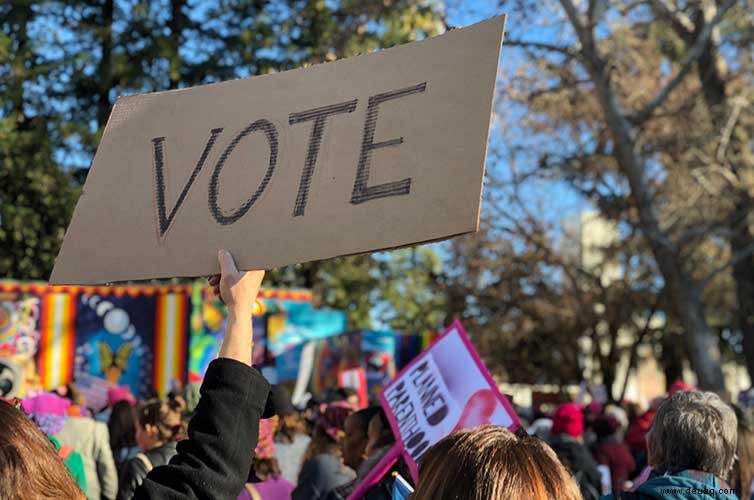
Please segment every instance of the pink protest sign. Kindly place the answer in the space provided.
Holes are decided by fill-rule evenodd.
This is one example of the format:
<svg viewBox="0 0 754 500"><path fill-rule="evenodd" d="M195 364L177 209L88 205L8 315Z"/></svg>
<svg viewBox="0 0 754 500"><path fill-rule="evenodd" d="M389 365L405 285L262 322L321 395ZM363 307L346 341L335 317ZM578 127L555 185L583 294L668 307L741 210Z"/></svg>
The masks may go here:
<svg viewBox="0 0 754 500"><path fill-rule="evenodd" d="M504 426L515 432L520 426L520 422L511 404L501 393L460 323L456 321L427 349L402 370L385 388L380 395L380 401L386 412L399 445L415 479L417 475L417 463L422 454L431 446L453 431L472 428L485 424Z"/></svg>

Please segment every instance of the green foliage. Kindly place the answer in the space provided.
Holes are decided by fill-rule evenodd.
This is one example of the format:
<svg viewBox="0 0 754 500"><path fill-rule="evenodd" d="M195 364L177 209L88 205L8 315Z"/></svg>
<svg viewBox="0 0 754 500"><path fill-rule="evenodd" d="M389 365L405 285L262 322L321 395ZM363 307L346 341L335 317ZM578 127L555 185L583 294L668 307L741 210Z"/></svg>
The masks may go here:
<svg viewBox="0 0 754 500"><path fill-rule="evenodd" d="M217 3L194 0L74 0L66 2L14 1L0 4L0 217L0 275L4 277L44 279L49 275L88 165L96 149L114 101L118 95L172 89L261 74L334 60L438 34L445 27L439 5L426 0L337 0L225 0ZM313 288L318 304L348 311L349 328L371 327L373 306L395 304L402 313L390 313L390 325L419 328L423 316L434 323L440 301L423 298L420 270L409 271L403 280L397 274L404 261L400 252L396 261L367 254L276 269L269 273L268 284ZM407 295L415 294L422 307L409 306ZM434 258L429 250L420 250L422 261ZM400 317L412 318L401 323Z"/></svg>

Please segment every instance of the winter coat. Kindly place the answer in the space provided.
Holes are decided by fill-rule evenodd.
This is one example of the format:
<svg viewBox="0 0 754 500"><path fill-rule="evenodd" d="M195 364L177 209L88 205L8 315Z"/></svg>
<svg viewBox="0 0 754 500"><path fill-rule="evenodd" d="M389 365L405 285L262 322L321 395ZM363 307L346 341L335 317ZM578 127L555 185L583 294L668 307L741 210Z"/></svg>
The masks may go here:
<svg viewBox="0 0 754 500"><path fill-rule="evenodd" d="M585 500L598 499L601 491L601 476L598 469L598 466L588 448L583 444L571 436L564 434L560 434L553 437L550 444L560 460L571 472L577 482Z"/></svg>
<svg viewBox="0 0 754 500"><path fill-rule="evenodd" d="M176 442L169 442L148 452L129 460L124 466L121 477L119 487L118 500L130 500L134 495L135 491L153 468L168 464L171 458L177 454Z"/></svg>
<svg viewBox="0 0 754 500"><path fill-rule="evenodd" d="M611 475L612 491L619 491L623 489L623 484L631 478L636 465L635 461L629 450L627 445L613 437L608 437L598 443L594 452L594 457L599 464L608 466Z"/></svg>
<svg viewBox="0 0 754 500"><path fill-rule="evenodd" d="M653 472L649 479L639 487L636 492L626 492L605 496L602 500L738 500L732 488L723 481L713 475L699 471L688 470L675 473L668 473L662 474Z"/></svg>
<svg viewBox="0 0 754 500"><path fill-rule="evenodd" d="M177 444L177 453L167 465L155 467L136 490L133 499L138 500L185 500L212 499L235 499L244 487L258 439L259 421L265 408L269 391L269 384L257 370L236 360L220 358L210 362L201 389L201 397L188 429L188 439L181 441Z"/></svg>
<svg viewBox="0 0 754 500"><path fill-rule="evenodd" d="M353 470L343 465L339 456L324 454L320 454L313 457L304 463L297 486L292 495L292 500L321 500L335 488L355 479L356 475Z"/></svg>
<svg viewBox="0 0 754 500"><path fill-rule="evenodd" d="M106 425L87 417L69 417L66 421L62 430L54 435L63 447L68 446L81 455L87 484L87 498L93 500L107 499L112 500L116 498L118 483L117 473L109 443L109 432Z"/></svg>

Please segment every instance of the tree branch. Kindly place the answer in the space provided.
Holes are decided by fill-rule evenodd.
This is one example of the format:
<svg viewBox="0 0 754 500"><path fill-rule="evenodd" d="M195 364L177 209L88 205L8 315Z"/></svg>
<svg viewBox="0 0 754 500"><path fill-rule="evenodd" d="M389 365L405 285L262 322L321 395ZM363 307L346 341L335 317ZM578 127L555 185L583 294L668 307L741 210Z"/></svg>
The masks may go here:
<svg viewBox="0 0 754 500"><path fill-rule="evenodd" d="M691 70L704 51L706 46L710 39L716 26L720 22L727 11L735 4L735 0L727 0L719 9L711 21L704 26L694 42L689 49L680 64L680 68L676 75L640 110L627 117L630 122L634 125L640 125L651 117L654 111L664 103L670 94L684 79Z"/></svg>
<svg viewBox="0 0 754 500"><path fill-rule="evenodd" d="M751 257L754 252L754 240L732 256L724 265L720 266L707 275L705 278L700 281L701 287L703 289L716 277L723 272L739 263L745 259Z"/></svg>
<svg viewBox="0 0 754 500"><path fill-rule="evenodd" d="M656 297L643 328L635 342L632 344L627 367L619 397L617 401L619 403L624 399L628 384L628 380L636 362L639 347L650 330L651 322L659 307L664 290L664 288ZM612 392L609 393L612 397Z"/></svg>
<svg viewBox="0 0 754 500"><path fill-rule="evenodd" d="M575 58L577 59L581 57L581 52L574 50L570 47L557 45L541 42L529 41L512 39L514 40L507 39L503 42L505 46L509 46L548 51L551 52L556 52L565 55L570 58Z"/></svg>
<svg viewBox="0 0 754 500"><path fill-rule="evenodd" d="M694 24L690 18L681 12L669 5L667 0L650 0L650 3L655 14L668 21L679 36L686 40L688 40L695 30Z"/></svg>

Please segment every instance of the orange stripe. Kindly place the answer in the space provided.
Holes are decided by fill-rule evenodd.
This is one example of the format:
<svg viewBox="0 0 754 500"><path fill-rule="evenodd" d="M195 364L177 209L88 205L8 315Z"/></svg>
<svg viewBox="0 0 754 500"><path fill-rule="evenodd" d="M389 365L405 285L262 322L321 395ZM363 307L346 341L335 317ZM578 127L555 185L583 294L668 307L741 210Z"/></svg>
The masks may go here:
<svg viewBox="0 0 754 500"><path fill-rule="evenodd" d="M77 307L76 295L70 293L67 297L67 310L65 328L66 344L67 342L66 351L64 382L68 383L73 380L73 375L75 359L75 322Z"/></svg>
<svg viewBox="0 0 754 500"><path fill-rule="evenodd" d="M176 319L178 345L177 348L177 356L174 371L174 378L175 378L185 384L186 358L186 347L187 317L187 295L181 294L178 298L178 303L177 312L178 316Z"/></svg>
<svg viewBox="0 0 754 500"><path fill-rule="evenodd" d="M40 327L40 340L38 356L38 372L40 375L42 385L46 388L49 380L47 370L49 350L50 336L49 327L51 310L50 303L50 294L45 294L42 299Z"/></svg>

